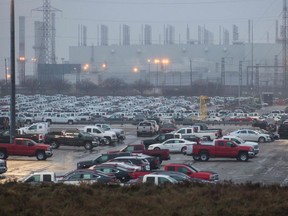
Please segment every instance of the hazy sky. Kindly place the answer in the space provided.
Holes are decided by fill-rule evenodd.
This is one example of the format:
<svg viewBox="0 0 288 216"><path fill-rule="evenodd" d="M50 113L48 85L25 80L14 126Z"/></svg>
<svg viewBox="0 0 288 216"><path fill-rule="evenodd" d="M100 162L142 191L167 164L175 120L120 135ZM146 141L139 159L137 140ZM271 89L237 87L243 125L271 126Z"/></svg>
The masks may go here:
<svg viewBox="0 0 288 216"><path fill-rule="evenodd" d="M239 38L244 41L248 41L248 19L253 20L254 26L254 42L267 42L267 32L269 32L270 43L275 40L275 20L278 20L281 25L283 0L51 0L51 5L63 12L57 14L56 19L56 56L60 62L61 57L68 61L68 56L69 46L78 44L78 25L82 24L87 26L87 45L97 44L97 24L106 24L109 28L109 44L119 44L119 24L129 24L131 33L131 44L138 44L142 24L150 24L152 27L153 43L158 43L159 39L159 34L162 34L164 24L170 24L174 25L176 42L184 42L186 39L186 26L189 25L191 37L189 38L197 39L197 29L198 25L204 26L214 33L215 44L219 42L218 33L219 26L228 29L230 33L230 42L232 38L232 24L239 26ZM43 6L43 0L15 0L15 8L16 32L17 35L19 16L26 16L26 59L31 59L34 54L33 48L34 42L34 20L42 21L42 13L31 10ZM0 0L0 80L4 70L4 59L10 57L10 0ZM16 58L18 55L18 37L16 36ZM32 65L32 62L28 61L27 66Z"/></svg>

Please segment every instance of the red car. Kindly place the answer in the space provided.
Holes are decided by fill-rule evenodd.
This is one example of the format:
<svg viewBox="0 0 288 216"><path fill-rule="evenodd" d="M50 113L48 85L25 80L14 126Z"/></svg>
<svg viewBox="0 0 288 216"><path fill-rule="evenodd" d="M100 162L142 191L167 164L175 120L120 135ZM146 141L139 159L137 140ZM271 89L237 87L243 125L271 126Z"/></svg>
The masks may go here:
<svg viewBox="0 0 288 216"><path fill-rule="evenodd" d="M201 171L191 165L187 164L175 163L171 163L173 164L168 164L164 166L164 170L167 171L174 171L183 173L191 177L192 178L200 179L210 181L218 181L219 179L218 173L217 175L216 173L209 171Z"/></svg>
<svg viewBox="0 0 288 216"><path fill-rule="evenodd" d="M159 133L169 133L178 129L177 128L174 124L163 124L160 128Z"/></svg>

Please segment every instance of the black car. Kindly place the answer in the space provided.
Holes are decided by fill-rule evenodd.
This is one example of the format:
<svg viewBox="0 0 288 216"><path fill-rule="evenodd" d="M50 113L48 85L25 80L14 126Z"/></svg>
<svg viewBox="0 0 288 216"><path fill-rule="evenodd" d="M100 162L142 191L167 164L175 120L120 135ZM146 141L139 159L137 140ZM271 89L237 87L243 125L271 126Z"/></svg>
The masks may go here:
<svg viewBox="0 0 288 216"><path fill-rule="evenodd" d="M90 167L95 165L104 163L108 161L117 157L124 156L130 156L131 154L132 153L124 152L123 153L103 154L99 156L93 160L83 161L78 162L77 165L77 169L89 168Z"/></svg>
<svg viewBox="0 0 288 216"><path fill-rule="evenodd" d="M281 124L278 129L278 133L280 137L280 139L287 139L288 137L288 124L286 123L282 124Z"/></svg>
<svg viewBox="0 0 288 216"><path fill-rule="evenodd" d="M93 167L93 170L100 171L107 174L111 174L115 175L115 177L123 183L128 181L132 179L131 175L130 175L132 171L116 165L104 164L100 164Z"/></svg>

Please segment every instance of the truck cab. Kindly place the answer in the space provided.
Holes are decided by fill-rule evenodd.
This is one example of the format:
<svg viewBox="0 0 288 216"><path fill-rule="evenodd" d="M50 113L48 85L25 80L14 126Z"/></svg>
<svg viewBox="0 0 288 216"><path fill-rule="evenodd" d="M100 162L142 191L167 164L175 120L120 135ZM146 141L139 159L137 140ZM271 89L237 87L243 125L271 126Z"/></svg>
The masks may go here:
<svg viewBox="0 0 288 216"><path fill-rule="evenodd" d="M144 175L142 181L144 183L152 184L157 185L168 184L166 183L176 184L177 182L178 181L173 178L167 175L163 174L155 174L151 173L151 174Z"/></svg>
<svg viewBox="0 0 288 216"><path fill-rule="evenodd" d="M57 178L55 173L53 172L35 172L22 179L21 182L26 183L30 183L34 184L41 183L55 183L57 182Z"/></svg>

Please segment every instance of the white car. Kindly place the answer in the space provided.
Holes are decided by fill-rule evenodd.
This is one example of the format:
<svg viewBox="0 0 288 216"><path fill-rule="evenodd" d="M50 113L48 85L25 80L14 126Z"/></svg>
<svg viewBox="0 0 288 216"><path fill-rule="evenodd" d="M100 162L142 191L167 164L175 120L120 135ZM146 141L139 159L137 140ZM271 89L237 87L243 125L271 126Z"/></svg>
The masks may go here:
<svg viewBox="0 0 288 216"><path fill-rule="evenodd" d="M241 129L234 131L229 134L230 135L234 135L239 137L246 141L255 141L260 143L269 142L271 141L270 135L268 134L260 133L259 131L248 129Z"/></svg>
<svg viewBox="0 0 288 216"><path fill-rule="evenodd" d="M215 115L211 115L213 116L209 116L206 120L207 121L214 122L218 122L222 121L222 118Z"/></svg>
<svg viewBox="0 0 288 216"><path fill-rule="evenodd" d="M170 152L180 152L184 153L184 152L187 147L187 145L193 145L197 143L195 142L190 141L183 139L176 138L172 139L169 139L163 142L164 143L153 144L148 147L148 150L167 149L169 149Z"/></svg>
<svg viewBox="0 0 288 216"><path fill-rule="evenodd" d="M237 136L231 135L225 135L227 136L223 136L221 139L227 140L231 140L238 144L238 145L245 146L253 147L255 155L257 155L259 152L259 144L257 142L253 142L245 141L241 138Z"/></svg>

